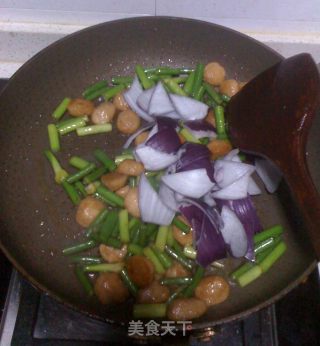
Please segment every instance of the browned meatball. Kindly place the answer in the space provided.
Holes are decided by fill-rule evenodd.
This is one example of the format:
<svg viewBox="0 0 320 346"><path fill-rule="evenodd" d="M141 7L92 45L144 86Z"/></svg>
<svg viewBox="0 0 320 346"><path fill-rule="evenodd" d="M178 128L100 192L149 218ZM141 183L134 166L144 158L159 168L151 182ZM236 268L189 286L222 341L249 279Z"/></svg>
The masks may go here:
<svg viewBox="0 0 320 346"><path fill-rule="evenodd" d="M157 281L153 281L150 285L145 288L138 291L137 300L138 303L144 303L148 304L157 303L163 303L167 301L170 295L170 291L169 290L166 286L162 285Z"/></svg>
<svg viewBox="0 0 320 346"><path fill-rule="evenodd" d="M129 107L127 103L124 98L122 93L118 93L113 99L113 103L116 109L120 111L124 111L128 109Z"/></svg>
<svg viewBox="0 0 320 346"><path fill-rule="evenodd" d="M211 159L214 160L215 160L225 155L232 150L232 146L229 140L227 140L215 138L216 139L212 139L207 145L207 148L210 150L211 154Z"/></svg>
<svg viewBox="0 0 320 346"><path fill-rule="evenodd" d="M94 110L91 116L91 121L95 124L103 124L111 122L115 114L116 109L113 103L109 102L104 102L100 104L94 109Z"/></svg>
<svg viewBox="0 0 320 346"><path fill-rule="evenodd" d="M210 109L208 112L208 113L204 120L210 124L214 127L216 127L215 119L215 115L213 109Z"/></svg>
<svg viewBox="0 0 320 346"><path fill-rule="evenodd" d="M149 131L146 131L141 133L135 138L134 142L136 146L145 142L149 134Z"/></svg>
<svg viewBox="0 0 320 346"><path fill-rule="evenodd" d="M122 197L124 197L129 193L130 187L127 185L125 185L125 186L121 188L115 192L116 194Z"/></svg>
<svg viewBox="0 0 320 346"><path fill-rule="evenodd" d="M114 248L106 245L104 244L100 244L99 248L99 252L101 256L106 262L111 263L115 263L120 262L123 260L127 253L127 245L123 245L121 249Z"/></svg>
<svg viewBox="0 0 320 346"><path fill-rule="evenodd" d="M103 203L95 198L94 197L88 196L81 201L78 207L76 214L76 222L83 227L88 227L91 223L105 207Z"/></svg>
<svg viewBox="0 0 320 346"><path fill-rule="evenodd" d="M125 134L132 134L137 131L140 126L141 122L140 117L135 113L131 110L126 110L121 112L118 116L117 121L117 127L119 131Z"/></svg>
<svg viewBox="0 0 320 346"><path fill-rule="evenodd" d="M203 278L200 282L196 288L195 292L195 296L203 301L209 306L213 305L218 304L224 301L228 298L230 292L230 288L228 283L221 276L212 275Z"/></svg>
<svg viewBox="0 0 320 346"><path fill-rule="evenodd" d="M183 233L181 230L174 226L173 229L173 236L178 242L180 244L183 246L192 245L193 243L193 232L191 231L188 233Z"/></svg>
<svg viewBox="0 0 320 346"><path fill-rule="evenodd" d="M117 172L131 176L139 176L143 173L144 169L144 168L143 164L132 159L126 159L121 162L117 168Z"/></svg>
<svg viewBox="0 0 320 346"><path fill-rule="evenodd" d="M132 281L139 287L144 288L150 285L154 278L154 268L152 263L145 256L139 255L135 255L128 258L126 265L128 273L128 274Z"/></svg>
<svg viewBox="0 0 320 346"><path fill-rule="evenodd" d="M191 320L197 318L201 316L206 312L207 308L205 302L199 299L195 298L178 298L173 301L169 306L167 311L167 315L170 320L178 321L187 320Z"/></svg>
<svg viewBox="0 0 320 346"><path fill-rule="evenodd" d="M210 84L215 86L219 86L223 81L225 78L226 73L224 68L217 62L210 62L205 66L204 73L204 80Z"/></svg>
<svg viewBox="0 0 320 346"><path fill-rule="evenodd" d="M121 188L126 185L128 178L128 176L127 175L116 172L111 172L106 174L101 177L101 181L106 187L112 191L115 191Z"/></svg>
<svg viewBox="0 0 320 346"><path fill-rule="evenodd" d="M191 275L191 273L186 269L178 262L174 262L172 266L166 270L165 276L168 278L185 277L190 277Z"/></svg>
<svg viewBox="0 0 320 346"><path fill-rule="evenodd" d="M140 212L138 196L138 189L136 188L130 188L128 192L125 197L124 201L124 205L125 207L131 215L137 218L140 218Z"/></svg>
<svg viewBox="0 0 320 346"><path fill-rule="evenodd" d="M230 97L231 97L236 94L239 90L239 85L237 81L233 79L229 79L222 82L220 86L220 92Z"/></svg>
<svg viewBox="0 0 320 346"><path fill-rule="evenodd" d="M111 272L101 273L96 280L94 286L94 291L99 300L103 304L110 304L114 303L115 304L124 302L129 296L129 292L127 288L124 284L119 274Z"/></svg>
<svg viewBox="0 0 320 346"><path fill-rule="evenodd" d="M91 101L79 98L77 98L72 100L71 100L67 108L68 112L73 116L89 116L93 113L94 109L94 105Z"/></svg>
<svg viewBox="0 0 320 346"><path fill-rule="evenodd" d="M191 231L187 233L182 232L178 227L174 226L173 226L172 230L173 234L173 237L183 246L192 245L193 243L193 232ZM188 222L184 217L180 216L178 218L183 222L188 225L190 226Z"/></svg>

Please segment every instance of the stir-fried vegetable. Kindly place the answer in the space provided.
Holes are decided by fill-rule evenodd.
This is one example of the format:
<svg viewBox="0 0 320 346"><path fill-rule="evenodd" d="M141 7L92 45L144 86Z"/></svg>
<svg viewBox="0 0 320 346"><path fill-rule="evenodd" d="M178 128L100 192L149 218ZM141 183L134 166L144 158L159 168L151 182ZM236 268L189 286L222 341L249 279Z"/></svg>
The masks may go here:
<svg viewBox="0 0 320 346"><path fill-rule="evenodd" d="M251 197L262 192L251 176L258 166L261 175L261 164L253 165L246 162L237 149L233 149L229 140L224 111L229 100L242 86L233 79L225 80L225 69L215 61L206 65L199 63L194 69L165 67L143 68L140 64L135 67L136 76L116 76L111 79L111 84L103 80L89 86L82 93L83 98L64 98L51 115L57 122L48 124L48 131L50 150L43 151L52 166L56 182L61 185L73 204L77 206L76 221L85 231L85 239L76 244L70 244L62 251L74 266L75 274L88 295L95 294L102 304L121 303L131 296L135 299L133 318L169 318L175 320L194 319L204 314L209 306L222 303L232 292L227 277L244 287L266 272L285 252L286 246L282 238L283 228L277 225L263 231ZM70 175L63 169L54 153L60 152L66 134L107 136L115 128L129 137L117 157L109 157L107 149L96 149L88 160L75 155L69 157ZM225 271L224 263L216 262L229 256L243 258L243 263L231 273ZM276 185L270 184L270 171L267 175L268 187L274 191Z"/></svg>

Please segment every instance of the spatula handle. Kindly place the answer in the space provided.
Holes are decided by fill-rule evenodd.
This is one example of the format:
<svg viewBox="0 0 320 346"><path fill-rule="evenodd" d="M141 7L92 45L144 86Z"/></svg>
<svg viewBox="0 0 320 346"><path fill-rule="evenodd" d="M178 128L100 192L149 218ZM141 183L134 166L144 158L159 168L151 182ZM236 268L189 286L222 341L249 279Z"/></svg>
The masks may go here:
<svg viewBox="0 0 320 346"><path fill-rule="evenodd" d="M312 180L305 160L300 160L301 162L297 160L294 169L288 172L284 172L285 177L295 201L302 214L308 234L310 240L314 249L317 259L320 260L320 197Z"/></svg>

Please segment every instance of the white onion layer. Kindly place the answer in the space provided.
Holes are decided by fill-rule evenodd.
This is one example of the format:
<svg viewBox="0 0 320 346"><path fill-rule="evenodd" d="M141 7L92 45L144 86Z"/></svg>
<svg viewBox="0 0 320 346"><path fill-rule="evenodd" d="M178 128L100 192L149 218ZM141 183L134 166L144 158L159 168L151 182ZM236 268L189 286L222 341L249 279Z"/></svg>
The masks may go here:
<svg viewBox="0 0 320 346"><path fill-rule="evenodd" d="M137 103L144 111L148 113L150 101L154 91L155 87L148 89L141 92L137 99Z"/></svg>
<svg viewBox="0 0 320 346"><path fill-rule="evenodd" d="M248 245L248 241L246 233L244 228L238 217L236 215L231 209L226 206L222 206L221 217L223 221L223 225L220 229L222 235L226 244L229 244L231 253L234 257L241 257L245 255L247 251Z"/></svg>
<svg viewBox="0 0 320 346"><path fill-rule="evenodd" d="M208 106L205 104L189 97L179 95L171 94L170 93L170 98L174 107L178 114L180 114L181 118L184 120L199 120L204 118L207 114L208 110Z"/></svg>
<svg viewBox="0 0 320 346"><path fill-rule="evenodd" d="M134 154L137 159L143 163L144 167L148 170L155 171L167 168L169 166L174 163L177 159L177 155L175 154L170 154L158 151L149 146L147 146L143 144L141 144L135 149Z"/></svg>
<svg viewBox="0 0 320 346"><path fill-rule="evenodd" d="M146 113L137 103L137 100L139 96L142 92L143 91L137 76L135 76L133 80L133 82L131 86L123 95L130 108L140 116L140 117L149 122L153 122L153 118Z"/></svg>
<svg viewBox="0 0 320 346"><path fill-rule="evenodd" d="M250 176L246 174L231 184L219 190L211 192L214 198L221 199L233 200L240 199L247 197L249 180Z"/></svg>
<svg viewBox="0 0 320 346"><path fill-rule="evenodd" d="M163 86L162 82L158 82L155 88L150 101L149 106L148 113L153 116L159 116L174 111L174 108L168 95L168 94Z"/></svg>
<svg viewBox="0 0 320 346"><path fill-rule="evenodd" d="M195 198L199 198L201 197L211 190L214 184L208 177L206 169L202 168L166 175L162 177L162 181L173 190L185 196Z"/></svg>
<svg viewBox="0 0 320 346"><path fill-rule="evenodd" d="M227 160L217 160L214 164L214 178L217 183L219 187L224 188L233 183L240 178L245 175L251 175L255 170L254 166L240 162L236 162Z"/></svg>
<svg viewBox="0 0 320 346"><path fill-rule="evenodd" d="M144 174L141 174L139 182L139 206L141 217L144 222L148 222L160 225L170 225L176 212L166 206L159 197L156 191L152 187L147 179Z"/></svg>
<svg viewBox="0 0 320 346"><path fill-rule="evenodd" d="M159 196L163 203L169 208L175 211L178 211L179 209L179 204L176 199L175 195L176 195L174 191L167 186L167 185L162 182L160 185L159 192Z"/></svg>

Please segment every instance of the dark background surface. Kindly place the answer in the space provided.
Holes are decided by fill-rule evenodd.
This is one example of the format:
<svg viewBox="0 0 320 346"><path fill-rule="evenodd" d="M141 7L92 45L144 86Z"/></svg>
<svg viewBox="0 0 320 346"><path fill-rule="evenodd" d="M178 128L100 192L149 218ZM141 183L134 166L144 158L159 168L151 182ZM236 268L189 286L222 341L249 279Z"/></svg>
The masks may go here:
<svg viewBox="0 0 320 346"><path fill-rule="evenodd" d="M10 278L10 275L12 270L11 266L9 262L6 258L0 250L0 299L1 315L4 304L8 287L8 283Z"/></svg>
<svg viewBox="0 0 320 346"><path fill-rule="evenodd" d="M0 250L0 306L1 310L0 315L1 317L3 308L9 281L12 269L10 264L9 263L9 262ZM4 79L0 79L0 92L6 83L8 81Z"/></svg>

